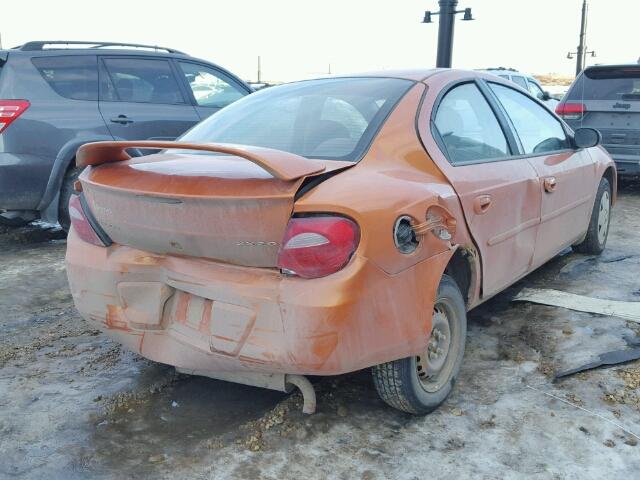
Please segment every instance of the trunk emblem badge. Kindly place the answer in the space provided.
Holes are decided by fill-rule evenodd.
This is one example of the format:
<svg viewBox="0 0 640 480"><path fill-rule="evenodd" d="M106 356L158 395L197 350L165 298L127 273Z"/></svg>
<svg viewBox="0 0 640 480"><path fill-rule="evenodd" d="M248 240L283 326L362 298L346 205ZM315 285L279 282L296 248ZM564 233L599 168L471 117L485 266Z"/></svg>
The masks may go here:
<svg viewBox="0 0 640 480"><path fill-rule="evenodd" d="M613 105L613 108L619 108L627 110L632 106L628 103L622 103L618 102Z"/></svg>

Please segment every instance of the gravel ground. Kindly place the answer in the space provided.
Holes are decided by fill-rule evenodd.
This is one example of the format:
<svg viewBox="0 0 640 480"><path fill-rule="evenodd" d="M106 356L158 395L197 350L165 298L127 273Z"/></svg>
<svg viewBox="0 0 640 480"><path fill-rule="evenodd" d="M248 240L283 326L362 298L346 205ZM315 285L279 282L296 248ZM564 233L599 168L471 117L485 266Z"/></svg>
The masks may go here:
<svg viewBox="0 0 640 480"><path fill-rule="evenodd" d="M418 419L389 409L378 399L367 371L339 377L315 379L319 409L313 417L301 414L301 397L176 373L172 368L147 361L122 349L83 321L74 310L64 271L65 240L61 232L40 226L0 231L0 478L36 479L125 478L198 478L337 479L498 478L636 478L640 465L640 362L591 371L553 383L553 372L576 366L603 352L625 347L624 337L640 336L640 325L614 318L510 300L523 287L545 287L607 299L640 301L640 185L627 184L621 191L607 250L598 258L566 252L494 299L470 313L466 356L459 382L450 398L436 413Z"/></svg>

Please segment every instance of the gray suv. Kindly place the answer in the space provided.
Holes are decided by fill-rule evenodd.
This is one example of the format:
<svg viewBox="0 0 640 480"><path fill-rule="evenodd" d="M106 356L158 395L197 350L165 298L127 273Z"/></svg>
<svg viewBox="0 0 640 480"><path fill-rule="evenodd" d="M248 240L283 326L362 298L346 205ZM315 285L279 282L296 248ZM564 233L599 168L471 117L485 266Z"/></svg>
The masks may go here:
<svg viewBox="0 0 640 480"><path fill-rule="evenodd" d="M252 91L250 87L230 72L214 64L193 58L176 50L151 46L100 42L37 41L8 50L0 50L0 223L17 225L39 218L54 223L58 221L65 230L69 225L68 200L78 173L74 161L77 148L84 143L105 140L173 140L201 120Z"/></svg>
<svg viewBox="0 0 640 480"><path fill-rule="evenodd" d="M614 159L620 176L640 176L640 65L632 64L630 65L602 65L588 67L578 76L556 109L556 113L560 116L574 129L581 127L591 127L596 129L602 134L602 144Z"/></svg>

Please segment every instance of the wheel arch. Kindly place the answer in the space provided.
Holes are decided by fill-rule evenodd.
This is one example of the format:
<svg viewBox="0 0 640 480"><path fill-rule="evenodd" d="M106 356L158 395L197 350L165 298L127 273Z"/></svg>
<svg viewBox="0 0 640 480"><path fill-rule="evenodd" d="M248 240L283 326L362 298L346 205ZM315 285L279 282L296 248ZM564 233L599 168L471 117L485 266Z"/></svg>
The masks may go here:
<svg viewBox="0 0 640 480"><path fill-rule="evenodd" d="M75 139L65 144L58 153L54 162L45 191L37 207L40 212L46 212L49 221L57 221L58 212L57 199L65 176L68 171L73 166L77 150L83 144L96 141L111 141L114 139L110 136L99 136L83 139Z"/></svg>
<svg viewBox="0 0 640 480"><path fill-rule="evenodd" d="M615 205L617 198L617 173L614 166L610 165L606 169L603 174L603 178L605 178L608 180L611 187L611 205Z"/></svg>
<svg viewBox="0 0 640 480"><path fill-rule="evenodd" d="M480 283L480 266L478 257L475 248L467 246L459 246L454 253L447 264L443 273L448 275L454 280L461 292L468 310L477 303Z"/></svg>

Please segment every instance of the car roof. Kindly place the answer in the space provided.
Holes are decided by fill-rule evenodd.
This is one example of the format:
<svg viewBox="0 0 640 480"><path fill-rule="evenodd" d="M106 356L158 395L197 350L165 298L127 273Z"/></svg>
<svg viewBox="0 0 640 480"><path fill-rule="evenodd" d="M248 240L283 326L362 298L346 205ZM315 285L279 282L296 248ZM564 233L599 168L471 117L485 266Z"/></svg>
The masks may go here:
<svg viewBox="0 0 640 480"><path fill-rule="evenodd" d="M396 78L417 81L422 81L435 74L442 71L448 71L451 69L426 68L422 69L399 69L383 70L369 71L352 74L334 75L328 78L369 77L392 78Z"/></svg>
<svg viewBox="0 0 640 480"><path fill-rule="evenodd" d="M629 63L625 64L600 64L588 66L583 70L595 70L599 69L620 68L639 68L640 70L640 63Z"/></svg>

